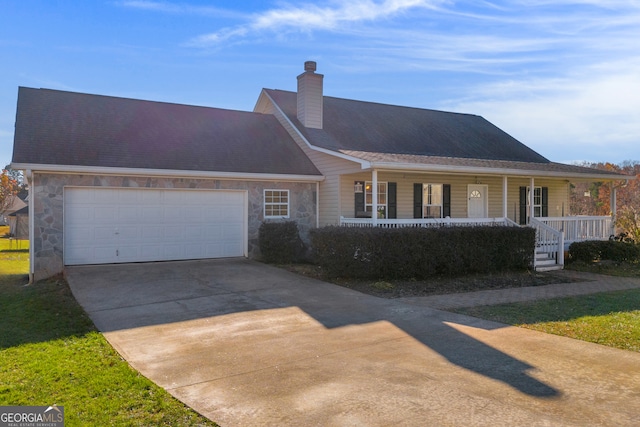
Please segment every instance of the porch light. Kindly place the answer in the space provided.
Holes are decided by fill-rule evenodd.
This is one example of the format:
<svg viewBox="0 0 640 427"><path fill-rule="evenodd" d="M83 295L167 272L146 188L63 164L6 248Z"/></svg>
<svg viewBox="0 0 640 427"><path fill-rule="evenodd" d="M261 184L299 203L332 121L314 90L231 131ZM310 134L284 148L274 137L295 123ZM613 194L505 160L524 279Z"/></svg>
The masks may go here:
<svg viewBox="0 0 640 427"><path fill-rule="evenodd" d="M363 187L362 183L358 182L356 182L354 186L354 192L357 193L362 193L363 191Z"/></svg>

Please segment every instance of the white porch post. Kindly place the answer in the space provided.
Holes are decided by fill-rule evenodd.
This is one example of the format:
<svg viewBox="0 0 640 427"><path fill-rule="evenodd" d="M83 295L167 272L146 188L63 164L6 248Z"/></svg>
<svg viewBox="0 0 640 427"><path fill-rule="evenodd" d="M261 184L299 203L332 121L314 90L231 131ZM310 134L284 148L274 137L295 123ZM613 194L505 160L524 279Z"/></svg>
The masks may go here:
<svg viewBox="0 0 640 427"><path fill-rule="evenodd" d="M378 186L378 181L377 170L373 169L372 172L372 223L375 228L377 226L378 198L377 190Z"/></svg>
<svg viewBox="0 0 640 427"><path fill-rule="evenodd" d="M507 199L508 185L508 180L507 176L503 176L503 198L502 202L503 202L502 216L507 219L508 213L508 203Z"/></svg>
<svg viewBox="0 0 640 427"><path fill-rule="evenodd" d="M534 204L534 186L535 182L534 177L531 177L530 180L529 204L529 218L534 218L534 211L535 213Z"/></svg>
<svg viewBox="0 0 640 427"><path fill-rule="evenodd" d="M611 217L611 224L610 235L615 235L616 226L615 225L617 213L617 192L616 194L617 188L614 182L611 182L611 197L610 201Z"/></svg>

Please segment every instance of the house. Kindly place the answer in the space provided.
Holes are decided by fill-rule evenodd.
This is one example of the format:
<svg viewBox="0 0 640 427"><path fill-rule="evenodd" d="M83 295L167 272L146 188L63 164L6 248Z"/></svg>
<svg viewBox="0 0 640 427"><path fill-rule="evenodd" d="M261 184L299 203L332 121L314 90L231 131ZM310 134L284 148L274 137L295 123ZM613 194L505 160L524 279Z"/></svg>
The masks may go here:
<svg viewBox="0 0 640 427"><path fill-rule="evenodd" d="M13 238L19 240L27 240L29 235L28 234L28 206L25 205L23 208L16 211L8 215L9 225L9 235Z"/></svg>
<svg viewBox="0 0 640 427"><path fill-rule="evenodd" d="M17 196L11 196L11 200L6 207L0 214L0 225L6 225L9 221L9 217L11 214L24 208L27 204L23 199Z"/></svg>
<svg viewBox="0 0 640 427"><path fill-rule="evenodd" d="M12 168L24 170L32 191L30 225L32 279L38 280L62 271L65 265L172 260L258 255L258 227L263 220L296 220L305 239L310 228L331 224L384 227L477 224L530 225L538 228L540 253L552 263L562 265L563 239L606 238L612 233L612 217L569 217L569 181L609 181L614 186L632 177L609 172L553 163L479 116L372 103L323 96L323 75L316 73L316 63L309 61L298 78L297 92L263 89L252 113L23 87L19 89Z"/></svg>

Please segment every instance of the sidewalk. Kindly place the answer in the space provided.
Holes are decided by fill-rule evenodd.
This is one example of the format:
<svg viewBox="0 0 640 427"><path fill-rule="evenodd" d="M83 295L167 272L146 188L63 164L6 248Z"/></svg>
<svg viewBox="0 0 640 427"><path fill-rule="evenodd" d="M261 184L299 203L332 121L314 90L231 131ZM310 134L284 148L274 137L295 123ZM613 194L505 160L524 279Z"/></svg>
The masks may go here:
<svg viewBox="0 0 640 427"><path fill-rule="evenodd" d="M528 301L565 297L629 289L640 288L640 278L634 278L609 276L566 270L554 272L555 275L565 276L572 279L583 279L584 281L546 285L542 286L489 290L465 293L451 294L422 297L414 297L398 298L397 300L413 305L438 309L447 309Z"/></svg>

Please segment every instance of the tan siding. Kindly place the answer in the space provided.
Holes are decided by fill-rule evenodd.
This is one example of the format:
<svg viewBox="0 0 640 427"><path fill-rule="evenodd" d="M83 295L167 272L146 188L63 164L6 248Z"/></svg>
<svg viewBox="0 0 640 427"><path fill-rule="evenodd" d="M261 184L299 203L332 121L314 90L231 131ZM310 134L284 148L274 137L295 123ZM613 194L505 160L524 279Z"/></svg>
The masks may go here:
<svg viewBox="0 0 640 427"><path fill-rule="evenodd" d="M549 191L548 196L548 216L552 217L569 216L569 197L568 182L564 180L541 179L534 179L534 186L538 187L548 187ZM530 179L526 178L514 178L509 180L509 188L508 192L509 200L509 217L515 221L519 221L519 188L522 186L528 187L530 184ZM514 210L516 214L514 219Z"/></svg>
<svg viewBox="0 0 640 427"><path fill-rule="evenodd" d="M451 184L451 216L455 218L466 218L468 214L467 198L468 184L483 184L488 186L488 217L503 217L502 190L502 177L484 177L453 175L398 173L378 172L378 182L397 182L398 219L413 219L413 183ZM549 216L561 216L563 203L565 207L565 215L568 204L566 181L562 180L540 180L535 181L535 186L545 186L549 188ZM354 181L371 181L371 172L362 172L344 176L341 185L341 201L340 215L347 217L353 217L355 208L354 203L353 187ZM508 179L507 216L516 222L519 212L519 185L528 185L529 181L525 179Z"/></svg>

